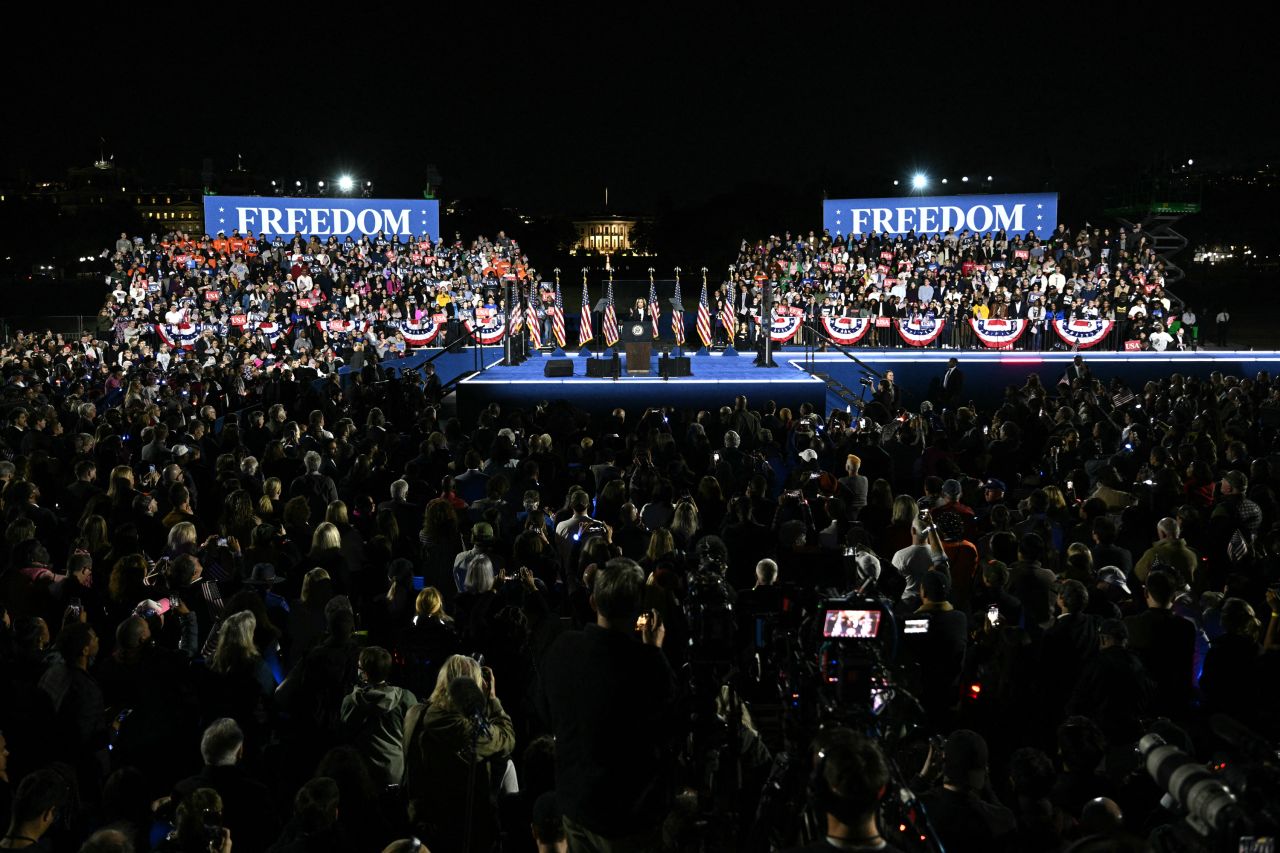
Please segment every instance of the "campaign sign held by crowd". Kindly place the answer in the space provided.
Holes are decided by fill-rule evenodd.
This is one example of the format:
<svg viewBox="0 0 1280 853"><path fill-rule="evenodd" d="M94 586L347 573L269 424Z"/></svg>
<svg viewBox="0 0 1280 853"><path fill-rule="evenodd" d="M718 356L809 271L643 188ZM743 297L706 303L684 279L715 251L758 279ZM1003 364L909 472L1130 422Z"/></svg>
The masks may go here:
<svg viewBox="0 0 1280 853"><path fill-rule="evenodd" d="M1058 196L1055 192L1011 195L985 195L824 200L823 205L823 225L832 235L861 236L872 232L895 235L913 231L919 234L945 233L951 228L957 233L965 231L984 234L1002 230L1011 237L1033 232L1041 239L1047 239L1056 228Z"/></svg>
<svg viewBox="0 0 1280 853"><path fill-rule="evenodd" d="M204 201L205 232L213 237L220 232L287 237L300 233L306 237L348 237L373 236L382 231L387 237L398 234L401 238L426 235L438 240L440 234L438 201L405 199L254 197L226 196L205 196Z"/></svg>

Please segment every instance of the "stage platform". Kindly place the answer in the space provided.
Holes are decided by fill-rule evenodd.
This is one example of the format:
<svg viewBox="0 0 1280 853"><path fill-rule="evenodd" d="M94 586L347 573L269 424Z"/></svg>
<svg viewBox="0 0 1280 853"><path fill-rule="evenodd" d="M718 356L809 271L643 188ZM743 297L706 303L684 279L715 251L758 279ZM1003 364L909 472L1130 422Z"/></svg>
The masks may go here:
<svg viewBox="0 0 1280 853"><path fill-rule="evenodd" d="M1000 405L1008 387L1022 387L1030 374L1037 374L1045 387L1055 387L1076 355L1081 355L1093 376L1105 382L1117 377L1133 388L1140 388L1148 381L1176 374L1205 378L1215 371L1248 378L1263 370L1273 372L1280 368L1280 351L1253 351L1203 350L1192 352L1120 352L1095 350L1032 352L1021 351L889 350L855 349L851 350L864 365L880 374L893 370L895 382L903 388L905 406L915 411L921 401L937 396L932 384L940 380L951 357L957 358L965 379L963 397L987 408ZM810 368L856 390L858 379L867 372L840 352L830 351L815 354ZM828 407L845 405L833 395L828 398ZM803 359L801 352L787 352L785 358Z"/></svg>
<svg viewBox="0 0 1280 853"><path fill-rule="evenodd" d="M691 356L692 376L664 380L657 375L657 357L652 358L650 377L586 378L586 359L572 356L574 375L568 378L547 378L543 374L548 355L511 367L502 366L496 357L489 367L458 384L458 412L469 417L490 401L525 408L544 400L566 400L585 411L600 412L619 406L630 408L667 405L708 409L731 403L736 394L745 394L754 407L769 399L794 409L806 401L825 412L848 404L813 373L821 373L856 393L860 391L859 379L893 371L895 382L902 388L905 406L914 410L933 393L933 385L942 375L950 358L957 358L965 375L964 398L983 406L999 406L1007 387L1023 385L1030 374L1037 374L1047 388L1056 385L1077 353L1053 352L851 349L861 364L835 350L809 355L797 348L775 352L776 368L757 368L751 354ZM1123 352L1079 351L1095 377L1107 381L1117 376L1136 389L1149 380L1177 373L1204 378L1214 371L1250 378L1260 371L1280 371L1280 351Z"/></svg>
<svg viewBox="0 0 1280 853"><path fill-rule="evenodd" d="M735 396L744 393L754 405L766 399L778 400L779 405L795 406L808 401L818 410L825 406L828 385L788 358L779 360L777 368L757 368L751 355L728 357L718 354L690 357L693 376L664 379L658 375L658 357L652 357L649 376L627 376L624 356L622 376L618 379L586 377L586 358L566 356L573 363L573 377L549 378L543 375L548 356L533 358L517 366L494 366L459 383L457 387L457 404L459 415L468 419L490 402L527 409L540 401L566 400L576 407L591 412L607 412L616 407L639 409L661 406L675 406L683 409L714 408L732 403Z"/></svg>

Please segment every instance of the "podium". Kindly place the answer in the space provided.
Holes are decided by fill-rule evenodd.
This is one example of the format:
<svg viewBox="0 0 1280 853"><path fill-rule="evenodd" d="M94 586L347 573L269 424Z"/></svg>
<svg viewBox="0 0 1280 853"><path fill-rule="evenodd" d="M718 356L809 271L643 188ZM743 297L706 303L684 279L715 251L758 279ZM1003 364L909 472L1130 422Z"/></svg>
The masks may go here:
<svg viewBox="0 0 1280 853"><path fill-rule="evenodd" d="M652 346L651 341L630 341L625 343L626 371L628 375L649 375Z"/></svg>

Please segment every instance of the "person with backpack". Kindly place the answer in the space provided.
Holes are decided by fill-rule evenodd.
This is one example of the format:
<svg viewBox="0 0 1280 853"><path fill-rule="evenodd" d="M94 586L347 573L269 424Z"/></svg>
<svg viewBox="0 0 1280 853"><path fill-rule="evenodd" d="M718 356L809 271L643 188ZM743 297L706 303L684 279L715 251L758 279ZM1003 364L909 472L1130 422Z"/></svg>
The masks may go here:
<svg viewBox="0 0 1280 853"><path fill-rule="evenodd" d="M497 808L493 794L495 780L502 775L515 745L514 728L495 691L493 671L469 657L453 655L444 662L429 700L410 709L404 724L404 786L409 804L409 819L431 850L491 850L498 836Z"/></svg>

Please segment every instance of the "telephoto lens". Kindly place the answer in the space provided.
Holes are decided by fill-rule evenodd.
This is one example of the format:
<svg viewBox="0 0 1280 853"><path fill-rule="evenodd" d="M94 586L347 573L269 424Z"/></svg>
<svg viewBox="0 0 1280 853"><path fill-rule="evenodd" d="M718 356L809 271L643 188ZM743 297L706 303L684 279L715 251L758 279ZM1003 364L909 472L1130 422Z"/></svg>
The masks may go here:
<svg viewBox="0 0 1280 853"><path fill-rule="evenodd" d="M1243 818L1235 796L1228 787L1201 764L1176 747L1167 744L1158 734L1147 734L1139 741L1138 750L1151 777L1175 799L1180 807L1186 811L1189 820L1202 826L1206 833L1223 833Z"/></svg>

